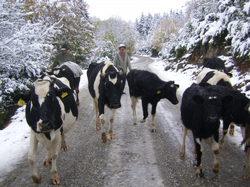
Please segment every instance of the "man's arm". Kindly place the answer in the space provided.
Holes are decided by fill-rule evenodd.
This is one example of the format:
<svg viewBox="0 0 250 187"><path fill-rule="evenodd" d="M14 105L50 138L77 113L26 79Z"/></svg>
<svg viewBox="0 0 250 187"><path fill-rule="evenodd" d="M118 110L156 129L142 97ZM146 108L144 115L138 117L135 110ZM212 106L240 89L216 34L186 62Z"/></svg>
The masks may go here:
<svg viewBox="0 0 250 187"><path fill-rule="evenodd" d="M127 66L129 69L130 71L132 69L130 61L130 56L128 54L127 61Z"/></svg>

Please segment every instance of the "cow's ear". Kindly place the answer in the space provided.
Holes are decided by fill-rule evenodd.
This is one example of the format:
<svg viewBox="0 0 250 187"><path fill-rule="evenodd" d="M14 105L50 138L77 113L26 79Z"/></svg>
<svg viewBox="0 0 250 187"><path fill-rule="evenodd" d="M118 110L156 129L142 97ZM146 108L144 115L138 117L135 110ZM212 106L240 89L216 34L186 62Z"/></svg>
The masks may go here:
<svg viewBox="0 0 250 187"><path fill-rule="evenodd" d="M223 96L222 101L223 105L227 105L228 104L233 100L233 96L232 95L228 95L224 97Z"/></svg>
<svg viewBox="0 0 250 187"><path fill-rule="evenodd" d="M199 104L203 104L204 103L204 99L200 96L198 95L194 95L192 98L195 103Z"/></svg>
<svg viewBox="0 0 250 187"><path fill-rule="evenodd" d="M17 106L22 106L26 104L30 99L30 94L19 94L15 96L14 95L13 101L19 105Z"/></svg>
<svg viewBox="0 0 250 187"><path fill-rule="evenodd" d="M177 84L175 84L176 89L180 88L179 87L179 85Z"/></svg>
<svg viewBox="0 0 250 187"><path fill-rule="evenodd" d="M56 88L55 91L56 96L60 97L61 98L65 98L72 94L73 92L71 89L67 88L62 88L58 90Z"/></svg>

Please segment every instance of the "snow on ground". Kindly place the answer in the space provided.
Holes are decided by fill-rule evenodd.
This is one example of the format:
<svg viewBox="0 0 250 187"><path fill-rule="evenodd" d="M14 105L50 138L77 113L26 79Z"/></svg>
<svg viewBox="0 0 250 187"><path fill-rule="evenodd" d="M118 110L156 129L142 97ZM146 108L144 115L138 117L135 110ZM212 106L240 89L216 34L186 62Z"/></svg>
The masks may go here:
<svg viewBox="0 0 250 187"><path fill-rule="evenodd" d="M1 159L0 168L0 181L4 180L6 173L11 171L23 157L23 156L28 155L29 145L30 129L26 122L25 115L25 106L18 108L16 114L12 118L12 123L5 129L0 132L0 161ZM177 72L172 70L164 71L165 67L166 67L166 63L157 58L154 58L154 63L150 64L150 69L155 73L163 80L167 81L170 80L174 80L176 84L181 85L177 92L181 95L185 90L188 87L193 83L192 76L193 71L191 68L184 73L180 71ZM234 141L238 145L242 140L239 128L236 127L235 137L230 137L230 141ZM83 74L81 77L80 88L87 86L87 71L83 69ZM235 83L239 81L236 75L232 82ZM139 58L133 57L132 63L138 60Z"/></svg>

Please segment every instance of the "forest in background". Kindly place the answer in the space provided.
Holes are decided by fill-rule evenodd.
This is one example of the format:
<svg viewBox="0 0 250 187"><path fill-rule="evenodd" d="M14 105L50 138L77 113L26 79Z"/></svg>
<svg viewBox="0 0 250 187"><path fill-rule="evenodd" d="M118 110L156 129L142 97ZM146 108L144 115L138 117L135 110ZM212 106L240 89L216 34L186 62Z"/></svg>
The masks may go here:
<svg viewBox="0 0 250 187"><path fill-rule="evenodd" d="M25 84L28 80L33 81L42 74L53 61L56 55L60 50L62 43L68 43L70 52L74 54L76 60L83 68L88 66L89 63L106 59L113 60L114 55L117 50L120 43L124 43L127 47L127 51L130 55L135 54L154 56L158 56L167 61L171 59L176 61L184 57L188 57L187 63L200 63L206 57L223 55L232 57L234 64L242 69L249 70L250 56L250 19L250 0L191 0L186 3L185 12L174 10L162 14L146 15L142 13L141 17L133 22L127 22L118 17L112 17L106 20L94 17L89 17L87 1L81 0L62 0L56 1L24 0L0 0L0 96L0 126L4 123L4 119L10 114L10 109L13 105L12 97L17 93L29 91Z"/></svg>

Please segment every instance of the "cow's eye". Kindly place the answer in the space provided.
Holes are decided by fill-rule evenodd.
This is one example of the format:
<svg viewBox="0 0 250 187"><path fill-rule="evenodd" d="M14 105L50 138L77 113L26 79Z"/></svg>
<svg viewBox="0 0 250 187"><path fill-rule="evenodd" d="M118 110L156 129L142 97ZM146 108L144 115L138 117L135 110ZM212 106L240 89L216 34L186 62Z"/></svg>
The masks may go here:
<svg viewBox="0 0 250 187"><path fill-rule="evenodd" d="M55 102L55 97L52 97L51 102Z"/></svg>

